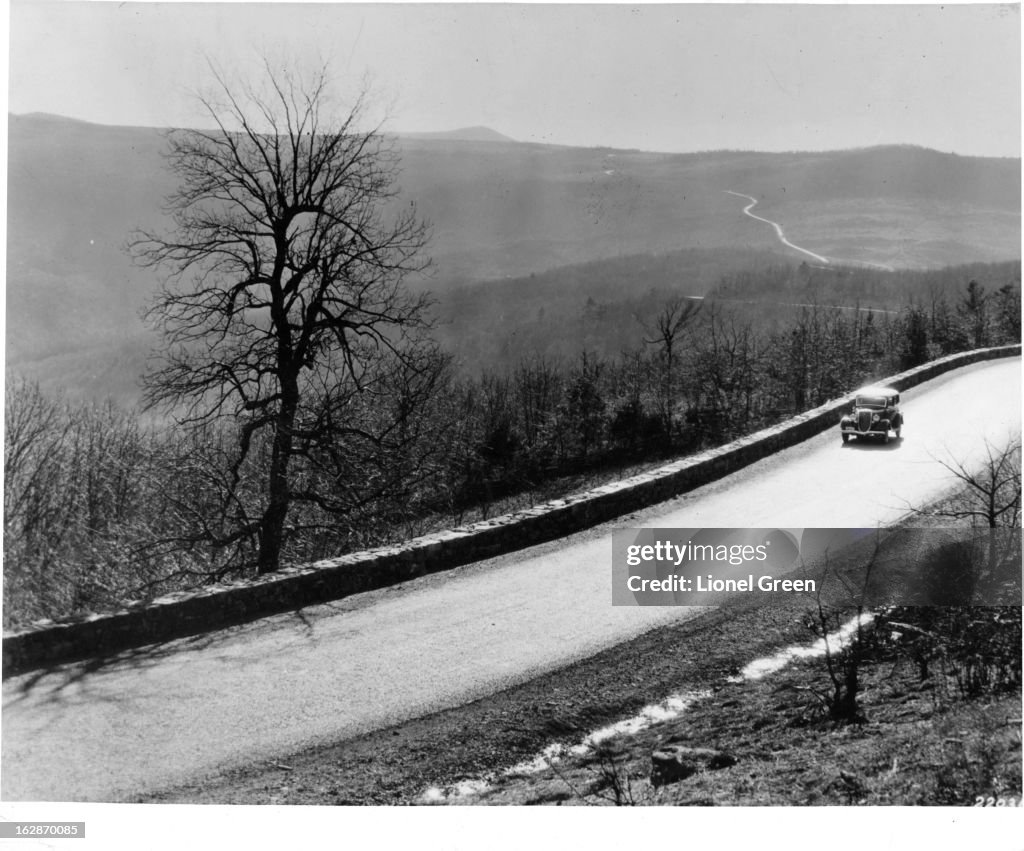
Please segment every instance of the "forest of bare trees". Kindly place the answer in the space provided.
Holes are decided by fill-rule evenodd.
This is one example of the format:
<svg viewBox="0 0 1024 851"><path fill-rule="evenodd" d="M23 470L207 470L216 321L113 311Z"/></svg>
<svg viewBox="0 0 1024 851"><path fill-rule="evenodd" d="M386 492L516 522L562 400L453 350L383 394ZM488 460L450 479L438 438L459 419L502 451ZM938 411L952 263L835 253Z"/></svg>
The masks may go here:
<svg viewBox="0 0 1024 851"><path fill-rule="evenodd" d="M430 371L395 362L343 398L346 436L306 446L294 479L295 491L319 495L290 505L280 563L296 563L388 542L495 510L502 498L518 494L540 498L592 476L722 443L852 390L856 386L956 350L1019 341L1019 327L1007 322L1003 307L1020 294L1010 286L991 293L967 282L955 297L913 302L896 315L823 307L802 308L790 321L765 329L736 307L710 301L685 313L672 300L646 322L649 332L643 345L608 359L583 350L571 362L531 358L482 374L457 373L438 359ZM239 423L229 419L186 428L105 404L85 404L47 395L30 383L10 381L6 392L5 609L8 624L105 608L132 599L255 571L255 560L242 564L209 533L229 501L254 517L266 503L265 487L272 437L254 435L244 463L238 463Z"/></svg>

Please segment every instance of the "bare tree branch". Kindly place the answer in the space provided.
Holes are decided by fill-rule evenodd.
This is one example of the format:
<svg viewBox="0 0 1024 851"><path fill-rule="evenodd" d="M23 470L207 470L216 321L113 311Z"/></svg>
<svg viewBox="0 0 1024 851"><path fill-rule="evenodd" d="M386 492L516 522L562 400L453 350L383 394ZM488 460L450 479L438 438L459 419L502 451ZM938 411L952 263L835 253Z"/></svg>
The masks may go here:
<svg viewBox="0 0 1024 851"><path fill-rule="evenodd" d="M345 491L344 477L363 475L346 448L357 444L373 454L400 451L408 441L394 439L409 417L374 421L353 397L404 371L422 379L408 401L424 407L446 371L445 361L425 338L427 297L410 294L403 284L408 275L425 271L428 228L411 206L396 206L398 153L377 128L365 129L368 95L364 89L344 116L333 117L328 110L329 69L325 66L306 79L290 71L277 71L265 60L263 86L229 83L225 74L211 67L219 91L199 101L216 127L212 130L172 130L167 161L181 183L165 202L175 226L172 234L138 232L129 246L138 264L163 271L165 286L148 315L164 337L164 352L145 378L145 404L171 411L179 422L199 429L225 420L237 428L237 444L222 485L220 517L234 526L221 529L195 516L195 533L220 550L256 534L260 572L277 569L289 530L287 519L294 500L313 503L325 511L343 511L353 503L336 495ZM237 496L243 468L257 449L265 455L262 512L254 519ZM368 492L398 486L396 476L382 476ZM311 473L308 466L328 463L325 469Z"/></svg>

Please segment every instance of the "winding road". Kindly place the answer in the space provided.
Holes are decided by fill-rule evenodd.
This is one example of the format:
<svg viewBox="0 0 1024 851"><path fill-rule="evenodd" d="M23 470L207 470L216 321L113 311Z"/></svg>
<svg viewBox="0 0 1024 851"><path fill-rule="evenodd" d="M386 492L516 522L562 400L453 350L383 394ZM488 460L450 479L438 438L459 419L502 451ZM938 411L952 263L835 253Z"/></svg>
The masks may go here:
<svg viewBox="0 0 1024 851"><path fill-rule="evenodd" d="M747 199L751 202L743 209L743 213L752 218L770 225L773 227L779 240L788 247L806 255L819 262L826 265L830 263L829 259L823 256L810 251L793 243L786 238L783 228L777 223L750 212L758 202L756 198L742 193L738 193L730 190L724 190L728 194Z"/></svg>
<svg viewBox="0 0 1024 851"><path fill-rule="evenodd" d="M886 445L842 445L835 429L759 462L713 484L644 511L567 538L401 585L190 639L136 651L104 664L78 663L15 677L3 683L2 797L6 800L119 801L202 777L214 769L276 758L472 700L594 653L660 625L700 614L696 609L610 606L611 534L618 527L750 527L869 526L893 520L950 489L953 479L937 458L976 463L983 457L985 440L1003 444L1020 431L1020 358L965 367L904 394L905 438Z"/></svg>
<svg viewBox="0 0 1024 851"><path fill-rule="evenodd" d="M751 202L743 209L743 213L756 220L770 225L775 231L777 236L781 243L794 250L806 255L823 264L829 265L836 263L870 267L892 272L895 268L890 265L861 260L855 261L830 259L794 244L787 238L781 225L776 222L757 215L750 211L759 202L752 196L730 190L723 190L727 194L746 199Z"/></svg>

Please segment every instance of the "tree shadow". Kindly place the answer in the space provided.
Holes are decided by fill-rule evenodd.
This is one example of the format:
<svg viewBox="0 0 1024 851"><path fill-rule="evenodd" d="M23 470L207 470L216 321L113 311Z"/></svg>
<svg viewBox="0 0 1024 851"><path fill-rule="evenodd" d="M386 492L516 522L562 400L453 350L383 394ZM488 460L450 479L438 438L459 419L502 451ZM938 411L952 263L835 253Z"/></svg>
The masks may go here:
<svg viewBox="0 0 1024 851"><path fill-rule="evenodd" d="M311 616L308 607L219 626L213 631L203 631L124 649L96 654L85 658L67 658L36 666L5 676L4 707L13 706L31 697L43 699L47 702L60 702L72 687L85 688L90 677L127 670L142 670L151 668L176 655L203 651L236 641L239 637L269 629L293 629L306 638L313 638L316 620L345 612L342 600L331 603L316 603L315 607L323 611L323 615ZM100 695L86 691L89 696L116 704L119 698L106 694ZM81 697L82 691L77 691L76 698Z"/></svg>

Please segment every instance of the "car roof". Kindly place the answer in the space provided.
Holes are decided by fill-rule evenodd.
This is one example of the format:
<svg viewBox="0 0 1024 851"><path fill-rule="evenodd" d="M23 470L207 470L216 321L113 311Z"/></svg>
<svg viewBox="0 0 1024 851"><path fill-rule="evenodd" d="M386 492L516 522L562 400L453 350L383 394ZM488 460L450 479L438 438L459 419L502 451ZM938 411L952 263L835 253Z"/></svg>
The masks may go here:
<svg viewBox="0 0 1024 851"><path fill-rule="evenodd" d="M881 395L887 396L898 395L900 391L890 387L878 386L869 386L856 391L854 395L860 396Z"/></svg>

